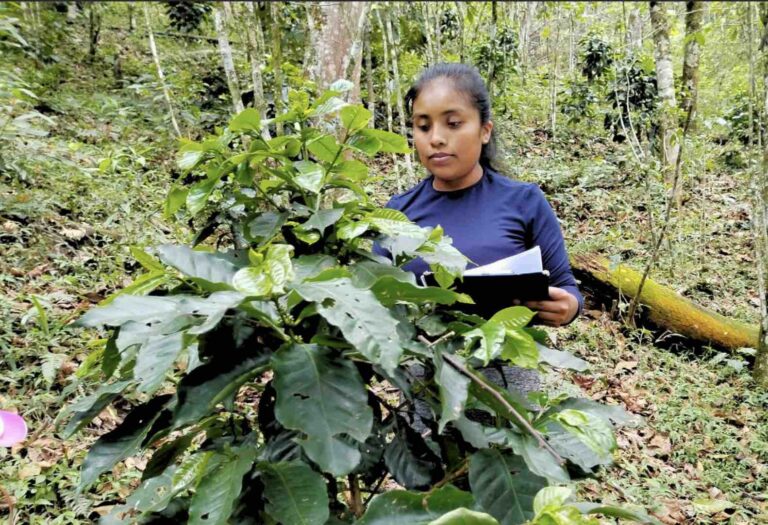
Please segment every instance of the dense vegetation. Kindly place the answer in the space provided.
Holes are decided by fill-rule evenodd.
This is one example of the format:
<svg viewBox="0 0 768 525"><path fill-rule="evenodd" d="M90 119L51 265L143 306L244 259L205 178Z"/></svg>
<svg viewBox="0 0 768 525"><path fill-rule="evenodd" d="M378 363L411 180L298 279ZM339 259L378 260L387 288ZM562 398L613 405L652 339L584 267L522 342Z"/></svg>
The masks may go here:
<svg viewBox="0 0 768 525"><path fill-rule="evenodd" d="M0 407L25 415L33 433L24 445L0 452L0 512L14 523L82 523L120 509L143 480L177 483L178 492L207 481L165 510L167 515L210 512L206 498L256 466L249 489L266 508L233 508L242 516L263 513L290 523L274 493L283 468L317 493L323 470L339 482L331 513L345 520L380 487L403 505L423 512L422 501L392 489L420 490L438 483L431 520L455 508L486 505L491 489L478 490L477 468L498 468L503 448L526 436L513 421L501 425L509 434L482 453L452 434L417 440L394 409L395 367L383 341L333 322L337 304L327 302L327 283L359 289L377 319L400 316L416 321L405 352L439 371L427 390L435 393L441 427L459 414L446 414L441 381L453 371L439 356L448 350L475 350L476 337L444 339L437 354L424 348L446 332L493 331L484 321L461 315L446 304L462 299L442 288L419 292L401 273L371 274L363 253L372 234L408 235L438 246L436 263L450 274L456 262L439 234L410 230L402 218L375 211L393 192L412 183L402 139L366 127L370 117L343 83L323 99L322 80L312 76L312 36L302 4L238 5L224 14L239 79L249 78L255 52L261 57L262 101L256 88L239 88L241 104L256 106L232 120L234 102L216 43L215 20L222 6L174 2L144 6L121 4L2 4L0 15L0 73L3 281L0 380ZM641 270L653 257L671 186L658 141L658 97L648 5L568 3L439 5L378 3L370 9L361 51L360 99L373 111L376 128L400 132L397 93L428 61L465 59L478 65L491 83L505 174L540 184L560 216L571 253L597 252ZM759 523L766 518L768 431L763 413L768 397L749 377L751 349L728 354L648 327L626 328L627 298L593 295L583 318L565 329L547 330L551 344L590 363L590 371L547 371L548 396L535 400L547 409L571 395L617 405L645 418L645 426L617 430L616 466L577 482L578 499L640 505L666 523ZM751 186L759 171L760 116L758 35L763 31L755 5L712 2L695 36L684 34L684 4L670 5L672 59L679 76L685 43L695 38L702 46L696 124L685 136L680 193L651 275L696 302L724 315L755 323L760 319ZM354 411L377 423L313 436L347 448L376 437L389 443L388 460L360 472L283 437L307 428L280 415L280 384L243 376L222 410L210 370L236 377L238 360L218 368L211 348L237 348L237 342L211 344L217 338L256 339L279 357L239 355L280 373L305 359L344 373ZM158 303L193 294L208 302L237 293L260 299L233 315L233 303L219 303L206 317L226 316L226 331L183 311L167 340L166 367L122 354L116 361L117 334L76 327L73 320L90 325L137 321L117 313L150 314L149 303L106 298L125 288ZM105 460L95 440L101 435L124 437L125 428L136 432ZM186 413L178 407L190 393L211 403ZM103 403L89 413L81 399L101 388ZM241 259L222 262L216 252L248 248ZM506 345L504 355L525 363L524 346ZM247 29L254 18L264 25L252 49ZM146 24L151 24L163 78L150 51ZM168 379L165 373L183 347L188 353ZM135 379L122 396L112 376ZM245 335L242 317L256 318L260 328ZM185 430L193 421L208 438L206 444ZM529 463L540 475L563 482L535 460ZM515 328L517 340L546 335ZM183 476L165 471L179 456ZM285 86L283 101L272 96L277 82ZM557 509L566 493L548 494ZM254 186L254 170L271 174ZM371 352L349 352L366 340ZM450 444L463 447L458 455L445 455ZM162 421L149 427L142 413ZM237 276L234 292L221 290ZM506 312L510 323L525 311ZM362 382L376 387L360 396ZM189 341L206 333L195 348ZM206 251L183 249L196 243Z"/></svg>

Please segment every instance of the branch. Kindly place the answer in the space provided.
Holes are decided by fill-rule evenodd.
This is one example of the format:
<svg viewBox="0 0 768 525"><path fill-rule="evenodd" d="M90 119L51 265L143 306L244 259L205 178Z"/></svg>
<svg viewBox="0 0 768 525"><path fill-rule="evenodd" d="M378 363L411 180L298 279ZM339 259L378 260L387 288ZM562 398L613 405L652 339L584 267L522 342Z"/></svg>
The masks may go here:
<svg viewBox="0 0 768 525"><path fill-rule="evenodd" d="M475 385L488 393L498 401L516 421L519 427L535 439L540 447L548 451L555 459L559 465L564 465L565 461L549 444L544 438L541 433L532 426L523 415L518 412L498 391L487 385L485 381L455 358L452 355L443 353L442 359L460 373L471 380ZM431 347L454 333L449 332L435 342L431 342L422 336L418 336L419 340Z"/></svg>

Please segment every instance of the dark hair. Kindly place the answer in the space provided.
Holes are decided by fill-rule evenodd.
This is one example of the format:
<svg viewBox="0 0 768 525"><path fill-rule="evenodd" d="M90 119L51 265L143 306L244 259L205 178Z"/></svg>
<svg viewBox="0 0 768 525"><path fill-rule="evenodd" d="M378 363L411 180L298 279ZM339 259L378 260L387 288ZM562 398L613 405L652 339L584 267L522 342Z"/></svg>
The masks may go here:
<svg viewBox="0 0 768 525"><path fill-rule="evenodd" d="M461 63L439 63L424 70L416 81L410 88L404 98L406 111L410 119L412 117L413 103L426 85L439 78L446 78L452 82L456 90L466 95L479 113L481 124L489 122L491 118L491 103L488 90L480 74L476 68L470 65ZM482 146L479 162L484 167L493 169L497 151L495 136L492 132L489 142Z"/></svg>

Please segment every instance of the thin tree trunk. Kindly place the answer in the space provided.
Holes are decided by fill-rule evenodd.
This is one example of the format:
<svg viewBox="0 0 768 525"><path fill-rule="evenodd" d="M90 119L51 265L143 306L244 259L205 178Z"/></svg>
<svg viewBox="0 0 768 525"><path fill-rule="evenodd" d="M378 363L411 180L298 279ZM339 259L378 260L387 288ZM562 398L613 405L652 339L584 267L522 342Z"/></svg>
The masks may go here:
<svg viewBox="0 0 768 525"><path fill-rule="evenodd" d="M750 93L748 105L749 114L748 119L749 124L748 147L751 153L754 142L754 105L757 97L756 84L754 45L754 24L752 3L747 3L747 37L749 64L749 71Z"/></svg>
<svg viewBox="0 0 768 525"><path fill-rule="evenodd" d="M754 365L753 376L756 382L764 387L768 386L768 308L766 304L768 297L766 289L766 274L768 270L768 233L766 229L768 220L768 141L763 140L762 176L759 181L759 187L756 193L758 197L757 207L759 211L755 214L761 217L757 224L758 230L757 235L758 239L757 246L760 247L759 260L760 269L759 273L760 281L761 321L757 352ZM764 82L764 96L762 112L764 122L768 117L768 4L760 2L760 17L763 27L761 44L759 49L762 53L762 63Z"/></svg>
<svg viewBox="0 0 768 525"><path fill-rule="evenodd" d="M697 101L699 76L699 66L701 51L701 46L697 37L700 31L705 8L705 2L699 1L687 1L686 6L686 39L682 83L682 94L681 107L686 114L690 107L692 114L691 130L696 130Z"/></svg>
<svg viewBox="0 0 768 525"><path fill-rule="evenodd" d="M387 36L390 42L389 49L391 55L392 71L394 82L394 92L396 97L400 124L400 132L403 136L407 136L407 131L405 111L400 81L398 63L398 43L394 38L389 11L384 14L386 24ZM411 156L405 154L406 170L409 184L414 181L415 177Z"/></svg>
<svg viewBox="0 0 768 525"><path fill-rule="evenodd" d="M464 3L460 1L455 2L457 12L459 32L459 61L463 63L465 59L464 53L465 51L465 20Z"/></svg>
<svg viewBox="0 0 768 525"><path fill-rule="evenodd" d="M266 120L266 107L264 95L263 79L261 74L262 58L264 52L263 48L259 46L259 39L256 32L261 32L261 24L260 20L256 15L253 2L246 2L245 7L249 16L245 17L246 23L244 24L248 39L248 51L250 60L254 99L253 107L259 112L262 120ZM262 135L266 140L270 138L269 132L267 126L263 126Z"/></svg>
<svg viewBox="0 0 768 525"><path fill-rule="evenodd" d="M275 116L279 116L283 111L283 87L282 64L282 39L279 22L278 6L278 2L269 2L270 11L271 24L272 54L272 63L274 78L274 96L273 94L275 112ZM283 135L283 126L282 122L276 122L276 131L277 135Z"/></svg>
<svg viewBox="0 0 768 525"><path fill-rule="evenodd" d="M384 89L382 90L386 98L387 128L389 132L393 132L393 110L391 102L391 77L389 61L389 46L386 29L379 9L376 13L377 20L381 29L384 61ZM403 192L403 187L396 155L392 153L392 164L394 172L394 178L396 185L396 189L398 193Z"/></svg>
<svg viewBox="0 0 768 525"><path fill-rule="evenodd" d="M560 6L556 4L554 21L555 31L555 40L552 49L552 57L551 61L552 65L550 77L551 119L551 132L553 139L556 132L557 108L557 89L559 72L558 67L560 36L560 26L559 22Z"/></svg>
<svg viewBox="0 0 768 525"><path fill-rule="evenodd" d="M424 29L424 34L426 38L427 44L426 48L427 52L427 65L430 66L436 64L436 55L432 32L430 10L431 2L421 2L422 14L424 21L423 25Z"/></svg>
<svg viewBox="0 0 768 525"><path fill-rule="evenodd" d="M134 7L133 3L129 3L128 6L129 29L129 32L133 32L135 29ZM76 6L75 2L71 3Z"/></svg>
<svg viewBox="0 0 768 525"><path fill-rule="evenodd" d="M367 91L367 109L371 112L372 117L369 123L369 127L374 128L376 119L376 96L374 88L374 84L372 60L372 42L373 26L369 19L367 27L367 36L365 40L366 58L366 69Z"/></svg>
<svg viewBox="0 0 768 525"><path fill-rule="evenodd" d="M629 38L628 45L629 49L635 53L639 53L642 48L642 25L643 21L638 8L633 8L629 14L629 23L628 34Z"/></svg>
<svg viewBox="0 0 768 525"><path fill-rule="evenodd" d="M215 6L213 10L214 14L214 21L218 44L226 77L227 83L230 93L235 114L240 113L244 108L241 97L241 93L232 55L232 51L229 42L223 11L219 6Z"/></svg>
<svg viewBox="0 0 768 525"><path fill-rule="evenodd" d="M441 28L442 13L440 9L442 4L437 2L434 5L435 9L434 18L435 37L436 51L436 56L435 58L437 63L442 62L442 26Z"/></svg>
<svg viewBox="0 0 768 525"><path fill-rule="evenodd" d="M89 5L89 62L93 62L95 58L101 29L101 13L97 10L100 8L96 5Z"/></svg>
<svg viewBox="0 0 768 525"><path fill-rule="evenodd" d="M167 104L170 117L173 128L177 136L181 138L181 132L177 122L169 89L167 85L157 50L151 25L149 12L147 4L144 4L144 12L148 35L151 53L155 64L157 73L163 92Z"/></svg>
<svg viewBox="0 0 768 525"><path fill-rule="evenodd" d="M675 143L675 137L678 126L675 116L675 110L677 106L674 88L674 82L670 43L670 21L666 12L667 4L662 2L650 1L650 8L655 47L654 52L656 66L657 88L660 104L658 122L662 166L664 171L664 177L667 182L671 182L679 150L679 143Z"/></svg>

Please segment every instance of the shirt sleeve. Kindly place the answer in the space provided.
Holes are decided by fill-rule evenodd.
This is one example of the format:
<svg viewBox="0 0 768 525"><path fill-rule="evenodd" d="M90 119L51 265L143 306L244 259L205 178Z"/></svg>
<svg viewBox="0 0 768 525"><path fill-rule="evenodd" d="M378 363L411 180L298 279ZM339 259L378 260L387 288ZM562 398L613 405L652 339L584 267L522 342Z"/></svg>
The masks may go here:
<svg viewBox="0 0 768 525"><path fill-rule="evenodd" d="M530 236L529 241L530 248L537 245L541 248L543 267L550 272L550 285L561 288L574 295L578 302L578 311L566 325L574 321L582 311L584 300L580 292L571 268L560 225L554 212L540 188L534 185L532 190L531 201L531 214L528 231Z"/></svg>

